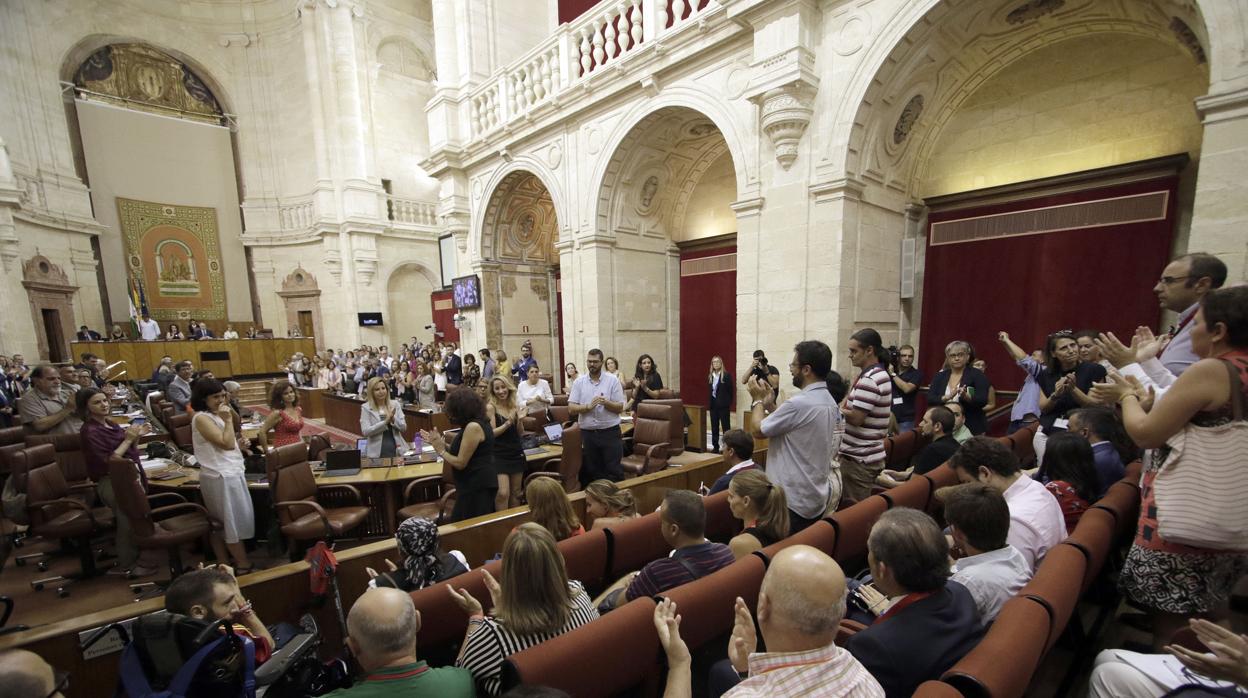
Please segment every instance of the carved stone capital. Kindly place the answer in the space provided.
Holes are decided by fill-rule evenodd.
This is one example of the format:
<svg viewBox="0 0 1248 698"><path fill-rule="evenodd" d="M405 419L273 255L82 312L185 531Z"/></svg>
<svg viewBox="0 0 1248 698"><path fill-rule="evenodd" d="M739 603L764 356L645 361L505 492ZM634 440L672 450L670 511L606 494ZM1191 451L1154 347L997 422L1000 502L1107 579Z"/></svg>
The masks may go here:
<svg viewBox="0 0 1248 698"><path fill-rule="evenodd" d="M799 143L813 115L812 103L815 90L810 85L799 82L770 90L758 98L761 108L761 128L771 141L776 153L776 159L786 171L797 157Z"/></svg>

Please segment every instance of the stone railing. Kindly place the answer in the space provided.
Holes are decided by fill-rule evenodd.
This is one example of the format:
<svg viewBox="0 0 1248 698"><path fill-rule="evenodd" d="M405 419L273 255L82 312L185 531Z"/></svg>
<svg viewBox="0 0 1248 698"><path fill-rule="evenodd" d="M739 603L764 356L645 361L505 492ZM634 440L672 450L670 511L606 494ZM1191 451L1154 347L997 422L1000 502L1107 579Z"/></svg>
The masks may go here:
<svg viewBox="0 0 1248 698"><path fill-rule="evenodd" d="M398 198L391 195L388 199L388 213L391 220L398 224L432 227L438 225L437 203Z"/></svg>
<svg viewBox="0 0 1248 698"><path fill-rule="evenodd" d="M278 212L279 228L284 231L303 231L309 229L316 221L315 207L313 202L310 198L306 200L279 205Z"/></svg>
<svg viewBox="0 0 1248 698"><path fill-rule="evenodd" d="M606 67L621 63L658 39L681 30L718 5L717 0L603 0L574 21L561 25L557 31L533 49L474 89L469 96L472 133L474 138L489 134L574 86Z"/></svg>

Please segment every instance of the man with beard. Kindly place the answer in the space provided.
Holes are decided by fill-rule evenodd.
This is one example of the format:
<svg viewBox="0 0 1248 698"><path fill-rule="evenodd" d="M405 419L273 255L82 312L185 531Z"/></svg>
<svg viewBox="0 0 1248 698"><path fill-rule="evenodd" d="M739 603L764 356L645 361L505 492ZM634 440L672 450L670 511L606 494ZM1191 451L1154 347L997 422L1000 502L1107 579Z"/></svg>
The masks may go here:
<svg viewBox="0 0 1248 698"><path fill-rule="evenodd" d="M892 396L892 382L885 368L882 340L877 330L867 328L856 332L848 339L849 357L852 364L861 371L850 393L841 405L841 412L847 424L840 448L840 458L844 494L849 500L860 501L869 496L878 476L882 472L886 457L884 442L887 434Z"/></svg>
<svg viewBox="0 0 1248 698"><path fill-rule="evenodd" d="M838 417L836 404L827 389L826 379L831 367L832 355L828 345L816 340L807 340L797 344L789 367L794 385L800 392L777 407L771 384L753 376L747 384L751 397L751 434L756 438L769 438L767 473L773 482L783 487L788 499L792 532L800 531L822 517L832 496L829 475L835 453L834 439Z"/></svg>

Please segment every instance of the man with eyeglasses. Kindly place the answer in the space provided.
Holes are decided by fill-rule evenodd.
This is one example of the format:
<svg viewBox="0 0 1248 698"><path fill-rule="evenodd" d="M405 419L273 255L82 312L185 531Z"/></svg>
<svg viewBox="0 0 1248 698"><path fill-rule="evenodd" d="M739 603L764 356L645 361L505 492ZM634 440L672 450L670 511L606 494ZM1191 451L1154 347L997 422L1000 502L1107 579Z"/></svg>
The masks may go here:
<svg viewBox="0 0 1248 698"><path fill-rule="evenodd" d="M1178 325L1171 330L1172 340L1156 357L1174 378L1200 359L1193 351L1191 341L1191 323L1204 296L1210 291L1221 287L1225 282L1227 275L1227 267L1221 260L1210 254L1197 252L1181 256L1168 264L1153 289L1157 295L1162 308L1178 313ZM1172 382L1172 380L1157 380L1163 387Z"/></svg>
<svg viewBox="0 0 1248 698"><path fill-rule="evenodd" d="M69 677L68 672L55 672L51 666L37 654L23 649L13 649L0 653L0 686L4 687L3 695L13 698L54 698L62 696L64 691L68 689Z"/></svg>

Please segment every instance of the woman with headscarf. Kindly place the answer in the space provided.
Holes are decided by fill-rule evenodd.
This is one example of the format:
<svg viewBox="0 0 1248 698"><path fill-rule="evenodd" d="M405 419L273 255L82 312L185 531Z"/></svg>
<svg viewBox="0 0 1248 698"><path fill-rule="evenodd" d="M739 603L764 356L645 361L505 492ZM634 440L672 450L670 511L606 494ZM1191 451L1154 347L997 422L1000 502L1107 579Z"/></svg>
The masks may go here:
<svg viewBox="0 0 1248 698"><path fill-rule="evenodd" d="M425 588L468 571L463 562L452 553L444 553L440 551L437 525L432 521L419 517L411 517L400 524L396 531L395 536L401 559L398 566L388 560L389 572L379 574L371 568L365 568L370 577L369 585L373 587L392 587L408 592Z"/></svg>

